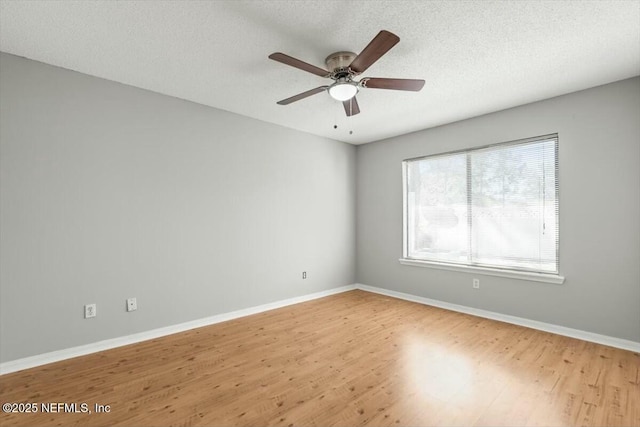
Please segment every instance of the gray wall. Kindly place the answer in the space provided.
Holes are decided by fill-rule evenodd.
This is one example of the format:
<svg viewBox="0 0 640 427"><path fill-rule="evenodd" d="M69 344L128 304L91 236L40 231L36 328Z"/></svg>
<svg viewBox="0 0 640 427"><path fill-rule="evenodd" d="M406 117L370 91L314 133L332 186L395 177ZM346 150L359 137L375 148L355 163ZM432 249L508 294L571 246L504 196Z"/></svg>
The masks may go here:
<svg viewBox="0 0 640 427"><path fill-rule="evenodd" d="M357 278L359 283L454 303L636 341L640 338L640 77L623 81L491 114L358 147L357 170ZM541 135L555 132L559 133L560 235L560 272L567 278L563 285L550 284L401 265L398 260L402 255L402 195L401 162L407 158ZM472 276L481 278L481 289L472 290Z"/></svg>
<svg viewBox="0 0 640 427"><path fill-rule="evenodd" d="M256 120L8 55L0 55L0 252L0 362L107 339L354 283L355 279L355 147L261 122ZM98 303L96 319L83 320L83 304ZM125 313L125 298L138 297L138 312ZM308 271L308 280L301 280L301 271Z"/></svg>
<svg viewBox="0 0 640 427"><path fill-rule="evenodd" d="M357 147L278 127L241 116L0 53L0 362L7 361L170 325L355 282L632 340L640 340L640 77L392 139ZM560 135L560 267L567 280L562 286L480 275L481 290L471 290L471 274L399 265L402 250L401 161L407 158L555 132ZM98 318L83 320L83 304L98 303ZM138 297L139 311L125 313L125 298ZM309 279L301 280L301 271L308 271Z"/></svg>

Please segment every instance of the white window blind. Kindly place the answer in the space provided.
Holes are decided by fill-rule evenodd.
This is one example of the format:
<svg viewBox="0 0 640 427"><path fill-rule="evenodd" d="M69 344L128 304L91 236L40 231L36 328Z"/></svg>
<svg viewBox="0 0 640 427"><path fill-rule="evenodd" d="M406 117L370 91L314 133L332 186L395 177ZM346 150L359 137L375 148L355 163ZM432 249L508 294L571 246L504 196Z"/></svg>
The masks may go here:
<svg viewBox="0 0 640 427"><path fill-rule="evenodd" d="M405 198L404 236L405 240L404 257L410 259L523 271L558 274L558 245L559 241L558 218L558 135L540 137L464 151L403 161Z"/></svg>

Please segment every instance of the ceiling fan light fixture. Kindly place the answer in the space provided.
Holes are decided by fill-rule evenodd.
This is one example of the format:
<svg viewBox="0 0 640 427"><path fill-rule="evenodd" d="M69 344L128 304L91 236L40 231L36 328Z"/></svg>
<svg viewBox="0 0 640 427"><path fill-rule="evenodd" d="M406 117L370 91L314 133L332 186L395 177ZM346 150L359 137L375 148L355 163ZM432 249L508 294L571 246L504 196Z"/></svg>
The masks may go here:
<svg viewBox="0 0 640 427"><path fill-rule="evenodd" d="M339 81L330 86L328 90L331 97L338 101L344 101L348 100L352 98L357 94L358 90L357 86L352 82L343 82Z"/></svg>
<svg viewBox="0 0 640 427"><path fill-rule="evenodd" d="M348 117L361 113L356 97L360 88L382 89L420 92L425 84L425 80L409 79L358 77L400 41L398 36L386 30L381 30L358 55L354 52L342 51L332 53L325 59L326 69L320 68L280 52L276 52L269 55L270 59L315 75L333 80L333 84L320 86L277 102L278 105L287 105L319 93L327 91L332 98L342 103ZM357 76L358 82L354 80Z"/></svg>

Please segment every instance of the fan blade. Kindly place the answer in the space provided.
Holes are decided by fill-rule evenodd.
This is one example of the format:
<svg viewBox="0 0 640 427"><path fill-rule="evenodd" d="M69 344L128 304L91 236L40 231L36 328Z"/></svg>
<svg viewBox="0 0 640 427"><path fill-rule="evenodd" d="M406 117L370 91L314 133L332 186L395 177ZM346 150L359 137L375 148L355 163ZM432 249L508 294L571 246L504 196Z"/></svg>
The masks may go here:
<svg viewBox="0 0 640 427"><path fill-rule="evenodd" d="M347 116L349 117L360 113L360 111L358 103L355 96L350 99L342 102Z"/></svg>
<svg viewBox="0 0 640 427"><path fill-rule="evenodd" d="M399 37L392 33L382 29L374 38L352 62L350 65L351 70L359 74L363 72L368 68L400 41Z"/></svg>
<svg viewBox="0 0 640 427"><path fill-rule="evenodd" d="M321 77L328 77L330 73L328 71L297 59L282 53L277 52L270 55L269 54L269 58L282 63L311 73L317 75Z"/></svg>
<svg viewBox="0 0 640 427"><path fill-rule="evenodd" d="M277 104L282 105L287 105L293 102L295 102L305 98L316 94L324 91L329 87L327 86L320 86L322 87L315 88L283 100L277 102Z"/></svg>
<svg viewBox="0 0 640 427"><path fill-rule="evenodd" d="M423 87L425 83L425 80L409 79L376 78L363 78L360 82L361 85L366 88L387 89L395 90L414 91L420 91Z"/></svg>

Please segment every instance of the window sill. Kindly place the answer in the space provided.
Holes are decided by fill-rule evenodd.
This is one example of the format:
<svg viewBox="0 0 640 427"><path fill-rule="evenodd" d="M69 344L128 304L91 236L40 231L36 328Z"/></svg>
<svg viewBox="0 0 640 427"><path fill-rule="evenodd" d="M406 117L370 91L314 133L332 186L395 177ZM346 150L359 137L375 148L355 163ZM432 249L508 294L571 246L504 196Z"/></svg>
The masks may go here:
<svg viewBox="0 0 640 427"><path fill-rule="evenodd" d="M399 262L404 265L439 269L471 273L525 280L541 282L556 284L560 284L564 283L565 278L562 276L551 274L529 272L513 271L482 267L449 264L427 261L400 258Z"/></svg>

